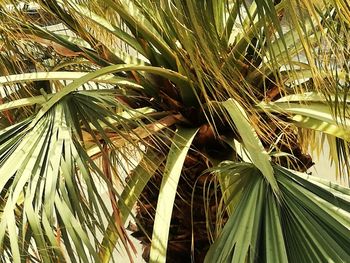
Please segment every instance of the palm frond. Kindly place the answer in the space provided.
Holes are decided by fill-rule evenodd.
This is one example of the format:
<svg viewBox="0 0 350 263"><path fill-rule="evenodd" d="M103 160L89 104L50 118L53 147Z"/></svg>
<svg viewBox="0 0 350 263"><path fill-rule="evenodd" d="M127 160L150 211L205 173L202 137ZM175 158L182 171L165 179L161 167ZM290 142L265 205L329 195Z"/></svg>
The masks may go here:
<svg viewBox="0 0 350 263"><path fill-rule="evenodd" d="M232 187L239 185L240 197L236 203L234 211L216 241L207 254L206 262L225 262L230 261L239 262L254 261L258 259L263 262L269 262L276 259L280 262L308 262L316 258L321 261L333 260L346 261L349 257L347 248L349 241L349 196L342 191L337 191L338 186L334 184L325 191L325 186L316 183L311 179L304 178L292 172L277 166L273 167L281 192L281 200L276 199L271 189L264 181L261 172L251 164L243 163L224 163L216 172L230 180Z"/></svg>

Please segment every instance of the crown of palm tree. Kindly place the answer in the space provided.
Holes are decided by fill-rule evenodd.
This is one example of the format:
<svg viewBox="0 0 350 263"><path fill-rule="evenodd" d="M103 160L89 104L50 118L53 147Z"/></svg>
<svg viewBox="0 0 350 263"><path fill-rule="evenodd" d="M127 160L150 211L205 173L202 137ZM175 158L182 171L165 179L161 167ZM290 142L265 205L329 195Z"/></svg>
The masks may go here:
<svg viewBox="0 0 350 263"><path fill-rule="evenodd" d="M326 139L330 147L329 157L337 166L337 176L347 180L349 161L350 122L348 108L350 7L346 0L257 0L253 1L235 0L89 0L40 0L34 1L2 1L0 5L0 112L0 191L1 195L0 228L1 260L15 262L111 262L115 247L126 251L131 262L135 248L124 227L130 217L135 217L140 232L144 233L143 244L150 250L144 255L151 262L166 262L178 252L189 257L185 260L212 262L347 262L350 258L350 190L304 173L313 164L309 152L321 150ZM186 237L182 245L178 244L182 231ZM137 217L132 210L138 204Z"/></svg>

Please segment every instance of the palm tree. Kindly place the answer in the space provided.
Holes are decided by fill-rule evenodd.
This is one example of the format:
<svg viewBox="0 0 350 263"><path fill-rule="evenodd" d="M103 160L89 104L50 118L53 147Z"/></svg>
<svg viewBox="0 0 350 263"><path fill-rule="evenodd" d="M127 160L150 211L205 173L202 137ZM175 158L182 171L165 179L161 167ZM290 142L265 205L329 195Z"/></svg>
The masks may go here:
<svg viewBox="0 0 350 263"><path fill-rule="evenodd" d="M349 39L350 7L346 0L254 0L157 0L40 0L28 2L9 0L0 3L1 114L0 123L0 181L1 203L0 226L1 261L6 262L110 262L116 260L114 250L125 250L132 262L135 248L125 229L131 217L136 221L128 226L144 246L143 258L151 262L348 262L350 258L350 190L306 173L313 163L309 153L322 150L322 142L327 140L330 146L329 158L338 166L337 176L347 178L349 163L350 120L347 95L349 86Z"/></svg>

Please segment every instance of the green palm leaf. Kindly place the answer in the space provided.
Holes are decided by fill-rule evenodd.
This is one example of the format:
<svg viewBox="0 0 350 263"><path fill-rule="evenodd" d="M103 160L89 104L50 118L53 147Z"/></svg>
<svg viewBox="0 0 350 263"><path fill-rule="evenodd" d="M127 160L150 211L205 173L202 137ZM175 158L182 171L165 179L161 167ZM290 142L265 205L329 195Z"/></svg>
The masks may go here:
<svg viewBox="0 0 350 263"><path fill-rule="evenodd" d="M172 208L169 204L174 202L178 182L181 175L181 169L187 153L194 137L199 129L187 129L179 128L176 133L168 156L164 175L160 189L157 206L157 213L155 218L153 234L152 235L152 245L150 255L150 262L166 262L166 254L170 223Z"/></svg>
<svg viewBox="0 0 350 263"><path fill-rule="evenodd" d="M327 194L311 180L305 180L292 172L279 167L274 167L275 174L281 191L281 201L277 200L270 188L262 179L262 173L252 165L243 163L234 163L221 166L217 171L231 177L232 182L243 180L247 183L243 186L243 192L235 210L207 255L206 262L244 262L248 261L253 262L257 260L264 262L269 262L276 259L280 262L308 262L315 259L322 261L331 259L346 263L350 256L347 249L349 241L349 209L348 196L343 198L332 194ZM244 172L237 173L237 168L245 166ZM340 193L334 184L333 193ZM339 203L344 203L343 208L338 207Z"/></svg>

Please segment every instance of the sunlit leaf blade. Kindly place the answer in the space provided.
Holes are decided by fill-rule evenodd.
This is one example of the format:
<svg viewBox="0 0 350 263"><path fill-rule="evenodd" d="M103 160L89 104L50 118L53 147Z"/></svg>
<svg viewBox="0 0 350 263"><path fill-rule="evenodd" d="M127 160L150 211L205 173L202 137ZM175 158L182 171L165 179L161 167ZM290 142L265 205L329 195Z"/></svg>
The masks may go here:
<svg viewBox="0 0 350 263"><path fill-rule="evenodd" d="M56 71L54 72L45 72L27 73L15 75L12 75L0 77L0 85L3 84L10 85L8 84L16 83L34 81L50 80L54 81L55 80L74 80L83 77L90 72L74 72ZM105 75L90 80L98 83L117 84L122 84L126 85L129 84L132 86L137 86L136 84L127 79L119 77L119 78L112 75Z"/></svg>
<svg viewBox="0 0 350 263"><path fill-rule="evenodd" d="M243 143L245 147L249 153L253 163L262 173L271 186L274 192L277 193L279 192L276 180L274 176L273 168L270 163L268 154L263 147L257 135L249 123L247 116L242 108L235 100L229 100L223 103L223 104L235 124L240 135L242 137Z"/></svg>
<svg viewBox="0 0 350 263"><path fill-rule="evenodd" d="M289 114L297 115L301 115L305 117L308 117L334 125L345 126L345 127L349 126L350 120L346 117L339 116L335 116L330 106L324 103L315 102L307 104L296 103L290 102L291 103L285 102L274 102L276 103L260 104L264 109L274 112L283 112Z"/></svg>
<svg viewBox="0 0 350 263"><path fill-rule="evenodd" d="M9 110L16 108L25 107L23 106L28 106L36 104L41 104L45 102L47 102L45 101L53 95L49 95L45 98L46 97L42 95L42 96L31 97L29 98L25 98L9 102L10 103L5 103L0 105L0 111Z"/></svg>
<svg viewBox="0 0 350 263"><path fill-rule="evenodd" d="M150 262L166 262L166 255L169 231L171 216L173 208L171 204L173 204L175 198L178 182L181 175L184 160L192 142L198 130L199 129L190 129L179 127L176 132L175 136L172 140L173 142L168 155L161 186L156 210L156 215L153 229L151 250L150 255Z"/></svg>
<svg viewBox="0 0 350 263"><path fill-rule="evenodd" d="M337 137L342 139L348 142L350 141L350 132L348 126L344 127L341 124L337 125L331 124L330 122L326 122L319 119L305 116L301 115L294 115L292 118L293 122L297 127L309 129L318 131Z"/></svg>

